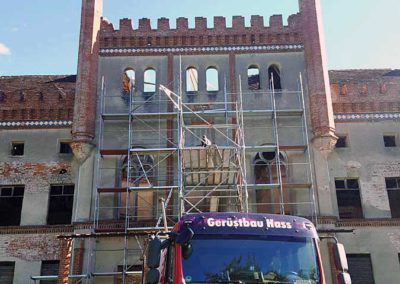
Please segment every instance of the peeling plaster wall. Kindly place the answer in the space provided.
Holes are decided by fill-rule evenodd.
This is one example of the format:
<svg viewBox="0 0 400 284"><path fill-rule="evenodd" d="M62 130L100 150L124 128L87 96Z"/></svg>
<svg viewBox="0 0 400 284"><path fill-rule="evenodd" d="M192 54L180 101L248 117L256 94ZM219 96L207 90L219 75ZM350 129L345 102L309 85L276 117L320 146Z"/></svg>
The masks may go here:
<svg viewBox="0 0 400 284"><path fill-rule="evenodd" d="M332 199L334 204L334 215L338 215L334 182L335 177L340 178L350 177L359 179L361 199L365 218L390 218L391 216L385 181L385 177L396 177L400 176L400 147L384 147L383 140L383 135L387 133L399 133L399 126L397 121L374 122L370 122L337 123L337 129L336 133L339 135L347 135L348 148L336 148L329 158L329 168Z"/></svg>

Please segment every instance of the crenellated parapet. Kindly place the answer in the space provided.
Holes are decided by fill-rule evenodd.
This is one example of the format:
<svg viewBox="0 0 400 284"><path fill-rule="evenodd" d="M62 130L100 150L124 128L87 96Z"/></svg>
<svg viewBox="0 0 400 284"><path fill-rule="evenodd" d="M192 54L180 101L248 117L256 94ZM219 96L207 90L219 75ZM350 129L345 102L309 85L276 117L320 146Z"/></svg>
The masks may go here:
<svg viewBox="0 0 400 284"><path fill-rule="evenodd" d="M157 19L157 28L152 27L150 19L145 18L139 19L137 28L134 26L131 19L121 19L119 25L119 29L115 29L112 23L103 18L101 23L100 40L100 48L152 47L179 46L199 46L222 45L243 45L266 44L302 44L301 23L300 14L293 14L288 19L288 25L284 25L282 15L274 15L269 18L269 25L264 25L264 17L256 15L251 16L250 26L245 26L245 18L241 16L233 16L231 28L227 26L225 17L217 16L213 18L213 27L209 28L207 24L207 18L201 17L196 17L194 28L190 28L188 19L181 17L176 19L176 28L170 28L170 19L164 18Z"/></svg>

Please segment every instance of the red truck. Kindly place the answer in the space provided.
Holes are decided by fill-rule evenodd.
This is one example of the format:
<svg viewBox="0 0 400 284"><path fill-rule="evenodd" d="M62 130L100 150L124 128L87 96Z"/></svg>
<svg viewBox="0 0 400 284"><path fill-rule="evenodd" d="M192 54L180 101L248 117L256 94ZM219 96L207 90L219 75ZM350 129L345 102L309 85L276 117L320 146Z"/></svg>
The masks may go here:
<svg viewBox="0 0 400 284"><path fill-rule="evenodd" d="M208 213L189 214L182 217L169 234L154 236L149 244L147 258L147 272L144 283L179 284L216 283L241 283L245 284L266 283L326 284L319 249L319 239L314 226L309 220L299 217L283 215L244 213L221 213L212 212ZM350 278L346 270L347 263L343 255L344 251L339 253L339 261L345 262L341 277L342 283L351 284Z"/></svg>

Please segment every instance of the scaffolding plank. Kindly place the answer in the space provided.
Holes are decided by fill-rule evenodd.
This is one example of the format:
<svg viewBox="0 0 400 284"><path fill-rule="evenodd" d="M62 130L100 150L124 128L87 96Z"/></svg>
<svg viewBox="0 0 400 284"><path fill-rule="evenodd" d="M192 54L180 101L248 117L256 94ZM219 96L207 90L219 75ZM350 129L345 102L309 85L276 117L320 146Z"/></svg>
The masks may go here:
<svg viewBox="0 0 400 284"><path fill-rule="evenodd" d="M126 155L128 154L128 150L126 149L102 149L101 151L100 149L100 154L104 156L107 155Z"/></svg>
<svg viewBox="0 0 400 284"><path fill-rule="evenodd" d="M165 154L172 153L178 150L177 148L149 148L151 149L145 148L133 148L135 149L130 149L130 152L133 153L144 155Z"/></svg>

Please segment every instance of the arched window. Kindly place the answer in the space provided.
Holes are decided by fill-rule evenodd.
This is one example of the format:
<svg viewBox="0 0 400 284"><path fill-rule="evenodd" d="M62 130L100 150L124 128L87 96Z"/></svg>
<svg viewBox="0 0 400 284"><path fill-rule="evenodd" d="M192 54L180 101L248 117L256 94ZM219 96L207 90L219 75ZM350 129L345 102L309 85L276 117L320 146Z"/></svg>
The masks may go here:
<svg viewBox="0 0 400 284"><path fill-rule="evenodd" d="M134 88L135 84L135 72L133 69L129 68L125 70L123 76L123 89L124 93L128 93Z"/></svg>
<svg viewBox="0 0 400 284"><path fill-rule="evenodd" d="M255 184L279 184L279 173L281 177L283 192L282 191L284 203L288 203L289 199L288 193L284 186L287 180L288 174L287 158L284 153L279 153L279 163L280 167L278 167L278 161L275 151L270 152L258 152L253 160ZM257 212L268 213L281 213L280 208L281 196L280 187L272 189L260 189L256 191L257 207ZM285 210L285 213L290 213L290 206L284 206Z"/></svg>
<svg viewBox="0 0 400 284"><path fill-rule="evenodd" d="M212 92L219 91L219 86L218 71L216 68L212 67L211 67L207 69L206 74L206 89L208 92Z"/></svg>
<svg viewBox="0 0 400 284"><path fill-rule="evenodd" d="M124 157L121 164L121 187L151 187L154 182L154 158L150 155L135 155L135 154L130 157L129 170L128 167L128 156ZM153 209L154 205L153 194L151 191L144 191L132 190L127 193L123 191L120 195L119 216L125 217L126 211L133 220L149 220L154 218Z"/></svg>
<svg viewBox="0 0 400 284"><path fill-rule="evenodd" d="M147 93L155 93L156 91L156 71L153 69L146 69L144 73L144 92Z"/></svg>
<svg viewBox="0 0 400 284"><path fill-rule="evenodd" d="M250 66L247 71L248 81L248 86L249 90L259 90L260 88L260 77L259 68L255 66Z"/></svg>
<svg viewBox="0 0 400 284"><path fill-rule="evenodd" d="M272 86L274 90L280 90L282 89L281 80L280 70L278 66L276 65L272 65L268 68L268 72L269 84L271 90Z"/></svg>
<svg viewBox="0 0 400 284"><path fill-rule="evenodd" d="M189 67L186 71L186 92L197 92L198 90L198 73L197 69L193 67Z"/></svg>

